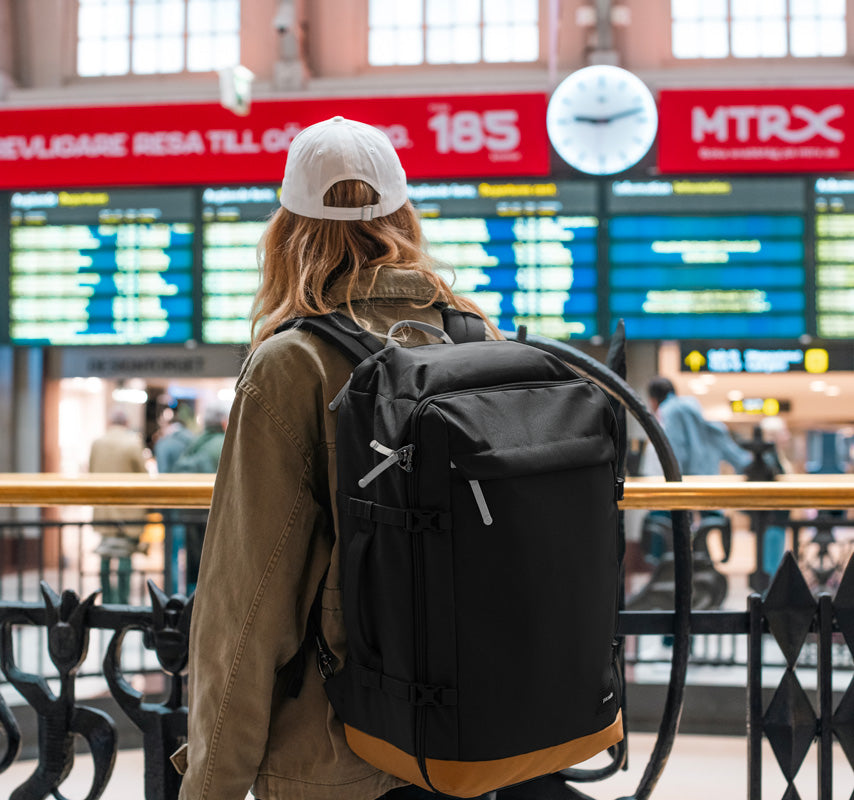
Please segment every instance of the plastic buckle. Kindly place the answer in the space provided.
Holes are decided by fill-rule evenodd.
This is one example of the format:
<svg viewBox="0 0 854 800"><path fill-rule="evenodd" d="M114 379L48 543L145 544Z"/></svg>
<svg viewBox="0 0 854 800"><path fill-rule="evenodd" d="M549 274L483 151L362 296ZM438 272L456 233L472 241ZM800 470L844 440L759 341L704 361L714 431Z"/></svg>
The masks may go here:
<svg viewBox="0 0 854 800"><path fill-rule="evenodd" d="M405 530L413 532L421 532L427 530L440 530L440 511L426 511L407 509L405 519Z"/></svg>
<svg viewBox="0 0 854 800"><path fill-rule="evenodd" d="M617 477L615 484L615 501L621 501L624 499L624 495L625 479L621 477Z"/></svg>
<svg viewBox="0 0 854 800"><path fill-rule="evenodd" d="M326 649L324 643L322 643L319 637L315 637L317 646L316 661L318 671L324 681L328 680L334 676L338 660L330 653Z"/></svg>
<svg viewBox="0 0 854 800"><path fill-rule="evenodd" d="M413 705L417 706L434 705L441 705L441 699L442 687L418 684L410 684L409 689L409 702Z"/></svg>

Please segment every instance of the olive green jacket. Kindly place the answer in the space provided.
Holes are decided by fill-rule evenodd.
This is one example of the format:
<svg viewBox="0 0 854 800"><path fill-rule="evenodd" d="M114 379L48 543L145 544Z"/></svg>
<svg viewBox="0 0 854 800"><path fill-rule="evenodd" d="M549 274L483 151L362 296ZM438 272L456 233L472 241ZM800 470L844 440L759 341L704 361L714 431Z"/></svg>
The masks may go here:
<svg viewBox="0 0 854 800"><path fill-rule="evenodd" d="M243 800L248 789L264 800L371 800L404 783L363 762L349 750L310 653L300 696L285 697L283 678L276 673L295 655L305 634L308 613L323 575L329 569L322 600L322 628L328 644L342 664L346 653L337 544L334 540L336 477L335 442L336 414L327 407L348 378L353 367L336 349L303 331L290 330L265 340L245 362L237 387L214 489L191 625L188 744L173 757L177 767L185 770L180 800ZM371 292L364 279L353 293L355 316L383 335L397 320L411 318L442 326L440 311L432 307L416 309L430 302L433 287L420 274L383 267ZM330 289L331 303L344 303L345 287L341 281ZM429 341L416 330L405 344Z"/></svg>

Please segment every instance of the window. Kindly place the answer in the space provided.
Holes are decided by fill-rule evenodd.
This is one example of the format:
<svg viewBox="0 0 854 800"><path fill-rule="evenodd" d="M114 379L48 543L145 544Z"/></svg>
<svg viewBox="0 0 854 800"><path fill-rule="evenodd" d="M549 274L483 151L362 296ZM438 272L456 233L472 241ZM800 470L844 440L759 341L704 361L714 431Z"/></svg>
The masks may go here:
<svg viewBox="0 0 854 800"><path fill-rule="evenodd" d="M208 71L239 64L240 0L78 0L78 30L77 73L85 77L112 75L170 73Z"/></svg>
<svg viewBox="0 0 854 800"><path fill-rule="evenodd" d="M671 0L672 32L672 53L677 58L698 58L825 57L843 56L847 53L846 30L846 0Z"/></svg>
<svg viewBox="0 0 854 800"><path fill-rule="evenodd" d="M373 66L426 64L529 62L539 59L538 0L369 0L369 34L368 61Z"/></svg>

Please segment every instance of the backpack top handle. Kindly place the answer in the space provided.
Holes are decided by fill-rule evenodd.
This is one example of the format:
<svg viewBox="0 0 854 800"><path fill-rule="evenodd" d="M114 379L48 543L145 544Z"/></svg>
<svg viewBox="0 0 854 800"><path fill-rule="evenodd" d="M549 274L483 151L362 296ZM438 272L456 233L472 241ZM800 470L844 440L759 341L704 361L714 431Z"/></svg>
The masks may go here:
<svg viewBox="0 0 854 800"><path fill-rule="evenodd" d="M404 319L393 324L387 333L387 340L386 347L399 347L400 343L393 338L393 334L406 327L422 331L438 338L447 344L456 344L455 340L444 330L430 324L416 320Z"/></svg>
<svg viewBox="0 0 854 800"><path fill-rule="evenodd" d="M454 342L458 344L469 342L482 341L486 340L486 328L484 320L475 313L462 311L446 306L441 310L444 329Z"/></svg>

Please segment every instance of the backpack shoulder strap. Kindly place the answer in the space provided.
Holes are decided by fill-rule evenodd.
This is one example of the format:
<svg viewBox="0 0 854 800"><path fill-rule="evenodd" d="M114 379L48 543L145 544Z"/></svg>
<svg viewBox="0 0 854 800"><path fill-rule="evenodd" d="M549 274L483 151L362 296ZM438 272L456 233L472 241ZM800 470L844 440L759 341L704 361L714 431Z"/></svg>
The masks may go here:
<svg viewBox="0 0 854 800"><path fill-rule="evenodd" d="M442 309L442 317L444 330L456 344L469 342L484 341L486 337L486 329L484 321L480 316L471 312L461 311L447 306Z"/></svg>
<svg viewBox="0 0 854 800"><path fill-rule="evenodd" d="M357 324L354 320L337 311L326 315L296 318L286 321L276 329L276 333L293 328L298 328L312 333L338 349L355 366L369 356L383 349L382 343L371 333Z"/></svg>

